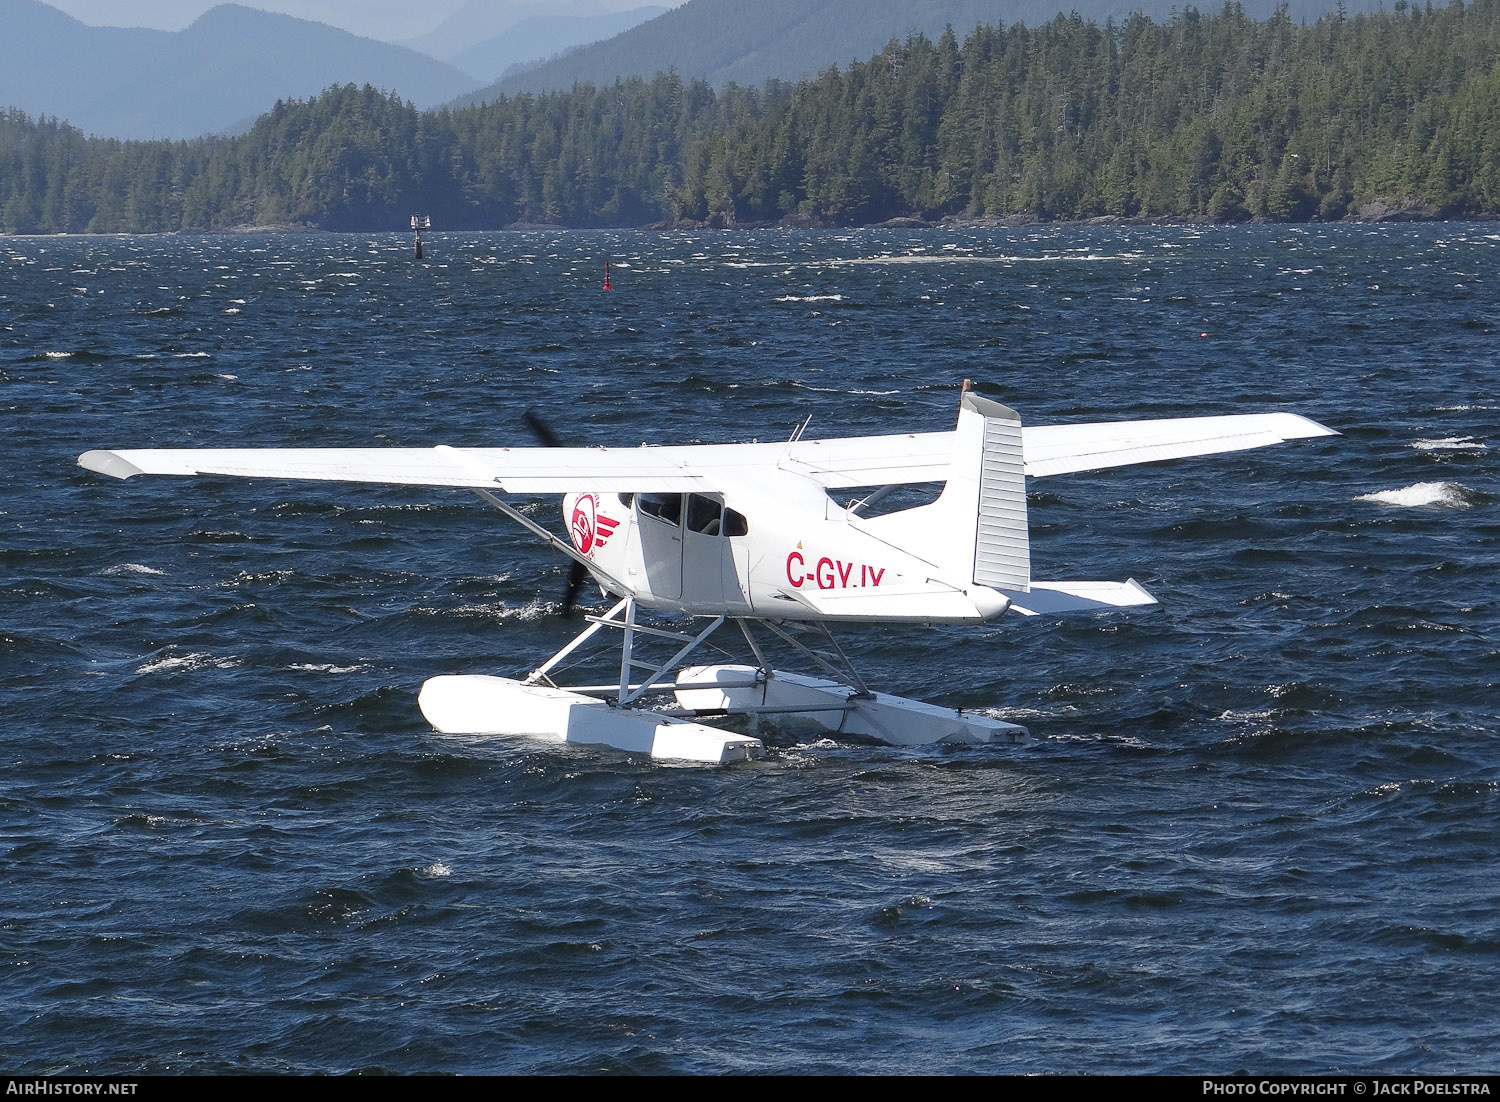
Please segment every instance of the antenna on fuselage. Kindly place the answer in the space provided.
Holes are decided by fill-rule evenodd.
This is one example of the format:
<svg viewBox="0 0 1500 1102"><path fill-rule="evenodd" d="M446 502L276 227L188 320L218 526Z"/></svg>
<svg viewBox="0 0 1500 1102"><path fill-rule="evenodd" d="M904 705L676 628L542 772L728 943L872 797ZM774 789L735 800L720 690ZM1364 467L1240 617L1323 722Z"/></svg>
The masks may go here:
<svg viewBox="0 0 1500 1102"><path fill-rule="evenodd" d="M792 433L789 439L788 443L793 443L800 439L809 425L813 417L813 413L809 413L805 419Z"/></svg>

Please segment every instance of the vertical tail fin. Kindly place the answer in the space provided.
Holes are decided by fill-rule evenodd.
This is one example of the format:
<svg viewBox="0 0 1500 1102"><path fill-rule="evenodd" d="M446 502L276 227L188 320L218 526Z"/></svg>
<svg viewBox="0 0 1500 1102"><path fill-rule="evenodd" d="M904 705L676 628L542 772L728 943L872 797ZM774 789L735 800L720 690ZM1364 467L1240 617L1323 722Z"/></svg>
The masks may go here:
<svg viewBox="0 0 1500 1102"><path fill-rule="evenodd" d="M1029 538L1020 416L1006 406L974 394L966 385L961 400L948 479L940 496L930 504L861 522L866 530L934 564L943 580L962 589L974 583L1013 592L1027 592L1030 583Z"/></svg>
<svg viewBox="0 0 1500 1102"><path fill-rule="evenodd" d="M954 502L955 512L968 513L968 525L973 527L972 581L982 585L1025 593L1030 583L1029 536L1020 415L1010 408L965 390L961 399L953 475L943 496L957 492L962 500ZM974 473L966 478L958 475L965 467Z"/></svg>

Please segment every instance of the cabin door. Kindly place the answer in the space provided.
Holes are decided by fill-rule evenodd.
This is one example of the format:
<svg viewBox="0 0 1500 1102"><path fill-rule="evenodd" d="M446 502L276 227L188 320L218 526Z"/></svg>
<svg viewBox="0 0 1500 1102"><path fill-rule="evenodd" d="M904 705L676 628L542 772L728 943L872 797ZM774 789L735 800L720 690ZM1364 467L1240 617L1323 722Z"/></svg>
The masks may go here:
<svg viewBox="0 0 1500 1102"><path fill-rule="evenodd" d="M648 587L654 598L677 601L682 596L683 538L681 521L684 494L648 493L638 495L636 499L638 526Z"/></svg>
<svg viewBox="0 0 1500 1102"><path fill-rule="evenodd" d="M747 535L744 517L733 509L726 509L719 497L695 494L688 494L683 520L682 598L685 605L732 614L749 611L749 606L736 565L734 536Z"/></svg>
<svg viewBox="0 0 1500 1102"><path fill-rule="evenodd" d="M728 541L721 536L722 503L716 499L697 494L687 494L683 530L682 590L684 605L721 609L724 602L723 574L725 559L729 557Z"/></svg>

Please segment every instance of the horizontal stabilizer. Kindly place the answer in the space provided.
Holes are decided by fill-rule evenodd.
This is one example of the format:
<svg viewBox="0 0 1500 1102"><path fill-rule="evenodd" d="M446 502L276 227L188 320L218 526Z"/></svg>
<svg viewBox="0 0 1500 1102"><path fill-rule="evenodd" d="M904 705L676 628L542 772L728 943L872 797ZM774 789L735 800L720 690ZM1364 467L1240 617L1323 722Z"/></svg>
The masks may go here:
<svg viewBox="0 0 1500 1102"><path fill-rule="evenodd" d="M1031 582L1029 592L1011 594L1013 610L1026 616L1083 611L1093 611L1150 605L1158 602L1148 591L1133 579L1123 582L1099 581Z"/></svg>

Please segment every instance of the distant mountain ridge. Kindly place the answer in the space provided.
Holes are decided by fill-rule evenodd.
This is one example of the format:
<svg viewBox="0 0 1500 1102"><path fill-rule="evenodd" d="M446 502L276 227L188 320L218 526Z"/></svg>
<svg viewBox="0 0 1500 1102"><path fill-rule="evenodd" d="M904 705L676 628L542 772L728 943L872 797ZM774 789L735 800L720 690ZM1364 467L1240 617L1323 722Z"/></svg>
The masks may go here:
<svg viewBox="0 0 1500 1102"><path fill-rule="evenodd" d="M490 101L499 95L566 89L579 82L606 85L621 77L674 70L686 79L703 78L716 87L731 82L756 86L769 78L796 81L833 65L870 57L890 40L918 31L935 40L949 24L961 39L980 22L1004 27L1021 21L1033 27L1069 11L1101 24L1111 17L1119 21L1136 10L1161 21L1187 5L1179 0L1054 0L1054 6L1029 0L756 0L691 0L681 6L611 38L508 76L464 98L464 102ZM1294 0L1286 5L1293 20L1313 20L1334 7L1336 0ZM1285 0L1242 0L1239 6L1253 19L1268 15ZM1348 0L1347 10L1375 10L1380 0Z"/></svg>
<svg viewBox="0 0 1500 1102"><path fill-rule="evenodd" d="M280 99L310 97L332 85L351 82L391 90L421 106L437 105L463 94L478 83L464 72L406 48L365 38L319 23L231 4L214 7L181 32L89 26L38 0L0 0L0 25L6 26L6 60L0 68L0 105L64 120L88 133L117 138L188 138L246 126Z"/></svg>
<svg viewBox="0 0 1500 1102"><path fill-rule="evenodd" d="M482 80L502 79L514 67L528 63L538 63L571 49L610 38L669 10L661 5L645 5L624 11L593 15L539 15L520 20L493 37L445 58L449 63Z"/></svg>
<svg viewBox="0 0 1500 1102"><path fill-rule="evenodd" d="M606 39L666 9L666 4L681 0L662 0L650 13L634 6L646 0L641 0L581 0L467 0L436 27L401 44L434 58L454 64L479 77L487 76L481 68L468 69L457 60L461 55L497 50L518 55L522 61L539 61L569 47ZM628 6L639 15L621 20Z"/></svg>

